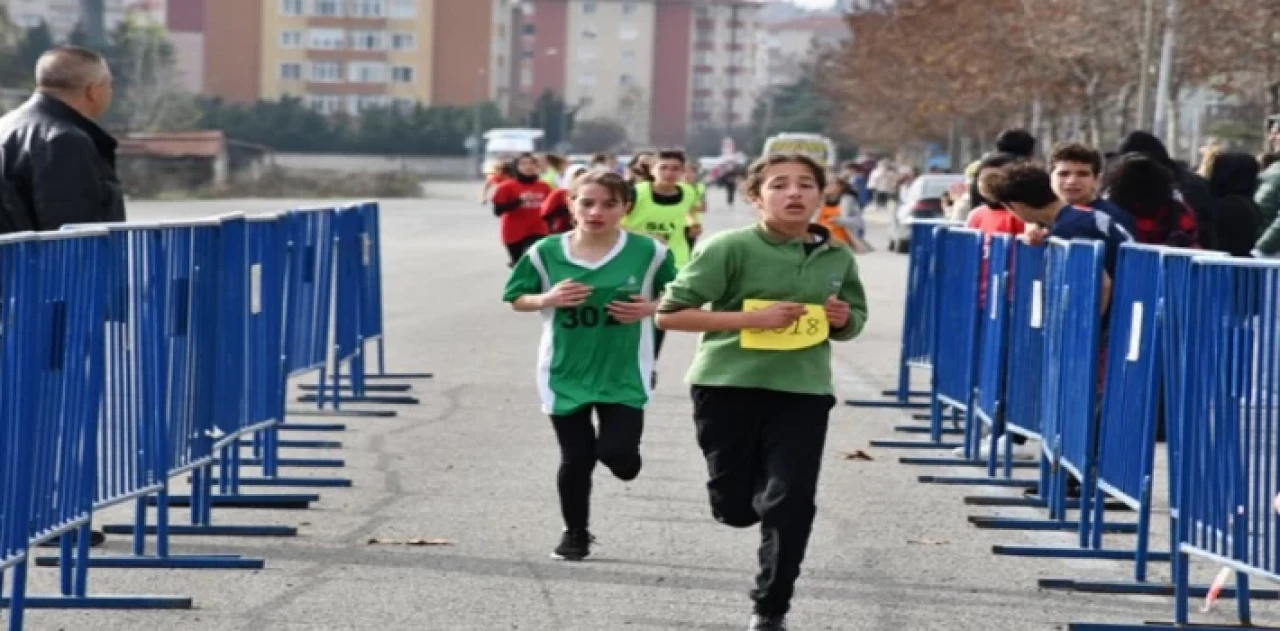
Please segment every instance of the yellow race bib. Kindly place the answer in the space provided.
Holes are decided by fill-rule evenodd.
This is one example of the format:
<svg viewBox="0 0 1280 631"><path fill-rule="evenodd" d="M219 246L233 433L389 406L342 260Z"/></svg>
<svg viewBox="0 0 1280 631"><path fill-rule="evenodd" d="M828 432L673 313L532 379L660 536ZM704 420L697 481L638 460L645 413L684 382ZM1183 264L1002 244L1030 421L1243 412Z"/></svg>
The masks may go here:
<svg viewBox="0 0 1280 631"><path fill-rule="evenodd" d="M829 337L829 324L822 305L805 304L806 312L795 324L785 328L769 330L743 329L740 334L741 347L745 349L786 351L803 349L820 344ZM771 300L748 299L743 302L743 312L758 311L778 302Z"/></svg>

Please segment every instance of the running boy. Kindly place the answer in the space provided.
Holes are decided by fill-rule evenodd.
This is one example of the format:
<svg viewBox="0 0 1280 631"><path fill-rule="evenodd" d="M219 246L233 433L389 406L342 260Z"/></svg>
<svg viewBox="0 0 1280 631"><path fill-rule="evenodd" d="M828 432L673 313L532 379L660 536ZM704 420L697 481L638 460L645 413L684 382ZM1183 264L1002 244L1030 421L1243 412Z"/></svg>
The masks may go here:
<svg viewBox="0 0 1280 631"><path fill-rule="evenodd" d="M833 242L827 229L809 223L821 205L826 173L808 157L777 154L758 159L747 172L746 195L762 216L758 224L709 236L667 290L656 320L663 329L703 333L689 374L698 441L708 463L710 508L716 521L741 529L760 523L759 573L751 595L755 603L750 629L782 631L815 516L815 498L830 409L834 406L829 339L850 340L861 331L867 319L867 304L852 251Z"/></svg>
<svg viewBox="0 0 1280 631"><path fill-rule="evenodd" d="M599 171L580 176L570 188L575 229L540 241L518 261L507 283L503 299L517 311L542 313L543 329L538 361L537 384L544 412L550 415L562 453L557 482L565 531L552 557L578 561L588 556L593 539L588 530L591 479L597 458L621 480L633 480L641 470L640 444L643 425L643 409L651 396L650 380L654 359L652 316L657 308L656 299L676 273L669 249L652 239L622 231L619 224L628 211L628 184L617 174ZM593 410L599 431L592 424Z"/></svg>

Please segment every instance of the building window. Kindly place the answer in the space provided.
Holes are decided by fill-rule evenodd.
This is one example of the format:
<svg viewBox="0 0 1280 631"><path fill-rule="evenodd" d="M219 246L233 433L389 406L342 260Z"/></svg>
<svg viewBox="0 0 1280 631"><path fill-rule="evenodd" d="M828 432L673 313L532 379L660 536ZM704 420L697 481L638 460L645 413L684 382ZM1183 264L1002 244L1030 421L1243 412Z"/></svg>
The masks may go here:
<svg viewBox="0 0 1280 631"><path fill-rule="evenodd" d="M386 83L387 79L387 64L382 62L349 62L347 75L348 81L355 83Z"/></svg>
<svg viewBox="0 0 1280 631"><path fill-rule="evenodd" d="M581 37L584 39L592 40L596 39L597 35L596 31L591 28L584 28L581 33Z"/></svg>
<svg viewBox="0 0 1280 631"><path fill-rule="evenodd" d="M532 69L526 65L525 67L521 68L520 84L522 88L527 88L532 86L533 82L533 76Z"/></svg>
<svg viewBox="0 0 1280 631"><path fill-rule="evenodd" d="M311 67L311 82L328 83L340 82L342 79L342 68L340 63L336 62L312 62Z"/></svg>
<svg viewBox="0 0 1280 631"><path fill-rule="evenodd" d="M703 98L695 98L692 102L692 110L696 113L704 113L709 112L710 108L707 100Z"/></svg>
<svg viewBox="0 0 1280 631"><path fill-rule="evenodd" d="M588 62L596 61L596 52L590 48L583 48L578 51L578 61Z"/></svg>
<svg viewBox="0 0 1280 631"><path fill-rule="evenodd" d="M637 57L636 51L632 50L623 50L620 54L621 62L625 65L631 65L636 63Z"/></svg>
<svg viewBox="0 0 1280 631"><path fill-rule="evenodd" d="M379 18L386 17L386 8L384 0L358 0L355 4L355 15L359 17L372 18Z"/></svg>
<svg viewBox="0 0 1280 631"><path fill-rule="evenodd" d="M417 99L405 98L397 98L393 100L395 106L401 113L406 114L413 112L416 108L418 104Z"/></svg>
<svg viewBox="0 0 1280 631"><path fill-rule="evenodd" d="M308 94L306 97L306 103L312 109L322 114L329 115L338 113L342 107L343 101L341 95L323 94Z"/></svg>
<svg viewBox="0 0 1280 631"><path fill-rule="evenodd" d="M393 83L413 83L415 74L414 68L409 66L394 66L391 70L391 78Z"/></svg>
<svg viewBox="0 0 1280 631"><path fill-rule="evenodd" d="M287 16L296 16L303 15L304 11L303 0L280 0L280 14Z"/></svg>
<svg viewBox="0 0 1280 631"><path fill-rule="evenodd" d="M532 60L534 57L534 52L531 50L525 50L521 52L521 59L528 60Z"/></svg>
<svg viewBox="0 0 1280 631"><path fill-rule="evenodd" d="M342 0L314 0L313 11L313 15L324 17L334 17L343 15L342 6Z"/></svg>
<svg viewBox="0 0 1280 631"><path fill-rule="evenodd" d="M280 79L288 81L302 80L302 67L300 63L282 63L280 66Z"/></svg>
<svg viewBox="0 0 1280 631"><path fill-rule="evenodd" d="M710 18L710 8L704 5L700 5L695 8L695 16L699 18Z"/></svg>
<svg viewBox="0 0 1280 631"><path fill-rule="evenodd" d="M597 3L592 1L582 2L582 14L595 14L597 9Z"/></svg>
<svg viewBox="0 0 1280 631"><path fill-rule="evenodd" d="M310 49L321 50L339 50L345 48L346 42L346 32L342 29L320 28L310 30L308 40Z"/></svg>
<svg viewBox="0 0 1280 631"><path fill-rule="evenodd" d="M386 108L392 105L393 101L391 97L387 95L360 95L357 100L359 112L370 109Z"/></svg>
<svg viewBox="0 0 1280 631"><path fill-rule="evenodd" d="M381 51L386 49L386 37L384 32L380 31L353 31L351 34L351 46L354 50L367 51Z"/></svg>
<svg viewBox="0 0 1280 631"><path fill-rule="evenodd" d="M624 87L636 85L635 77L628 73L622 73L619 77L619 85Z"/></svg>
<svg viewBox="0 0 1280 631"><path fill-rule="evenodd" d="M638 38L638 30L633 26L622 26L619 32L620 38L624 40L634 40Z"/></svg>
<svg viewBox="0 0 1280 631"><path fill-rule="evenodd" d="M707 66L711 65L712 56L710 52L705 50L697 50L694 54L695 65L703 66Z"/></svg>
<svg viewBox="0 0 1280 631"><path fill-rule="evenodd" d="M390 18L409 19L417 18L417 4L416 0L390 0Z"/></svg>
<svg viewBox="0 0 1280 631"><path fill-rule="evenodd" d="M637 10L637 3L633 0L625 0L622 2L621 9L622 15L626 16L630 16L635 14Z"/></svg>
<svg viewBox="0 0 1280 631"><path fill-rule="evenodd" d="M522 34L528 36L532 36L536 34L536 28L534 23L530 22L527 22L522 25Z"/></svg>
<svg viewBox="0 0 1280 631"><path fill-rule="evenodd" d="M413 51L416 47L416 40L414 34L404 33L396 33L391 36L392 44L392 49L396 51Z"/></svg>
<svg viewBox="0 0 1280 631"><path fill-rule="evenodd" d="M593 74L586 73L578 75L577 84L581 87L588 88L596 85L596 79Z"/></svg>
<svg viewBox="0 0 1280 631"><path fill-rule="evenodd" d="M694 79L693 84L695 89L712 89L715 85L714 79L710 74L700 73L694 75Z"/></svg>
<svg viewBox="0 0 1280 631"><path fill-rule="evenodd" d="M288 30L280 32L280 47L290 49L302 48L303 44L303 32L296 30Z"/></svg>

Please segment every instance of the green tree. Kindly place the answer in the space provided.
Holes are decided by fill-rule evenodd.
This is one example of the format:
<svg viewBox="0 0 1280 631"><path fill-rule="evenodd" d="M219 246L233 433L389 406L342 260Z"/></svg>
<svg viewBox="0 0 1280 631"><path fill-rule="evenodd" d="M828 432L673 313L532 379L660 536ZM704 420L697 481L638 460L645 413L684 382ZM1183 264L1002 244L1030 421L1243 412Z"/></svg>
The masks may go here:
<svg viewBox="0 0 1280 631"><path fill-rule="evenodd" d="M29 85L32 68L22 66L18 53L18 47L23 37L23 31L12 22L6 6L0 4L0 87L11 88Z"/></svg>
<svg viewBox="0 0 1280 631"><path fill-rule="evenodd" d="M193 96L184 92L179 85L175 51L163 27L139 25L131 20L124 20L114 29L104 52L114 76L115 101L108 118L108 125L134 131L174 130L192 128L201 118Z"/></svg>
<svg viewBox="0 0 1280 631"><path fill-rule="evenodd" d="M39 25L25 30L17 47L18 60L28 77L27 83L32 84L34 68L40 56L57 45L47 22L41 21Z"/></svg>

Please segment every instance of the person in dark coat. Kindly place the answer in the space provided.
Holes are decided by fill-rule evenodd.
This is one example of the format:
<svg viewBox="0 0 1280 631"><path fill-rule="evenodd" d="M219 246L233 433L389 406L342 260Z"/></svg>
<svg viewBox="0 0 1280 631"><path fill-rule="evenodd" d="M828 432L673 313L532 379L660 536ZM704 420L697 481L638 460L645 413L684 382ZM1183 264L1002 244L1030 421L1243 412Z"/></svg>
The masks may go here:
<svg viewBox="0 0 1280 631"><path fill-rule="evenodd" d="M1230 152L1220 154L1215 158L1210 175L1209 184L1214 200L1213 214L1216 223L1218 249L1237 257L1248 257L1264 227L1262 213L1254 199L1259 179L1260 165L1254 157L1246 153Z"/></svg>
<svg viewBox="0 0 1280 631"><path fill-rule="evenodd" d="M1124 138L1116 154L1138 153L1143 154L1170 170L1174 175L1175 185L1181 200L1194 211L1198 228L1200 247L1217 251L1215 223L1212 215L1215 204L1207 182L1202 177L1179 165L1173 160L1164 144L1156 136L1144 131L1134 131Z"/></svg>
<svg viewBox="0 0 1280 631"><path fill-rule="evenodd" d="M97 123L105 115L112 101L112 75L104 58L99 53L75 46L63 46L44 52L35 67L36 93L21 106L0 118L0 234L28 230L56 230L67 224L124 221L125 215L122 187L115 170L116 140Z"/></svg>

